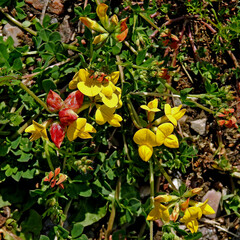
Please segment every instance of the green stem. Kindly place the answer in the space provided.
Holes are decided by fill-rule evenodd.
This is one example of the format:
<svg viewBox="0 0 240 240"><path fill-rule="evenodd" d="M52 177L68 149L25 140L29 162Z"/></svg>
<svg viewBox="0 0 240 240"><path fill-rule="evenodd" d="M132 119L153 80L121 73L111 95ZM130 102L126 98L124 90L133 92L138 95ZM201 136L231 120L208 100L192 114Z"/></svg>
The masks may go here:
<svg viewBox="0 0 240 240"><path fill-rule="evenodd" d="M30 28L26 27L23 26L21 22L18 21L9 14L4 12L4 11L1 7L0 10L5 17L7 18L16 25L21 28L25 30L31 34L35 36L37 35L37 32L36 32Z"/></svg>
<svg viewBox="0 0 240 240"><path fill-rule="evenodd" d="M136 55L138 55L138 53L126 40L124 41L123 41L126 46Z"/></svg>
<svg viewBox="0 0 240 240"><path fill-rule="evenodd" d="M67 215L71 205L72 201L72 199L69 201L68 201L64 209L64 214L66 217L67 219ZM64 223L64 221L61 221L60 225L63 227Z"/></svg>
<svg viewBox="0 0 240 240"><path fill-rule="evenodd" d="M179 191L178 190L173 183L171 179L165 170L162 166L160 162L159 165L159 169L162 174L166 179L171 186L173 190L174 189L175 191Z"/></svg>
<svg viewBox="0 0 240 240"><path fill-rule="evenodd" d="M44 144L44 148L47 160L50 170L54 172L54 168L51 160L48 147L48 142L50 141L46 140L43 140Z"/></svg>
<svg viewBox="0 0 240 240"><path fill-rule="evenodd" d="M154 174L153 165L153 161L151 158L149 161L149 169L150 175L149 179L150 183L150 208L151 210L154 206ZM150 221L150 240L153 240L153 221Z"/></svg>
<svg viewBox="0 0 240 240"><path fill-rule="evenodd" d="M155 24L147 17L142 13L139 13L140 16L145 20L153 27L157 30L160 31L161 31L161 28L160 28Z"/></svg>
<svg viewBox="0 0 240 240"><path fill-rule="evenodd" d="M179 92L172 87L172 86L167 83L165 83L165 87L171 91L171 92L175 94L179 94Z"/></svg>
<svg viewBox="0 0 240 240"><path fill-rule="evenodd" d="M105 239L107 239L108 240L110 235L112 231L114 221L116 214L116 202L118 202L120 193L121 185L121 175L118 179L115 192L115 197L112 202L112 206L111 213L109 218L108 225L105 235Z"/></svg>
<svg viewBox="0 0 240 240"><path fill-rule="evenodd" d="M22 83L22 82L18 85L24 90L32 97L45 109L49 112L50 112L46 104L38 97L27 87Z"/></svg>
<svg viewBox="0 0 240 240"><path fill-rule="evenodd" d="M134 125L135 125L136 128L141 129L142 127L140 123L139 117L138 116L134 108L133 107L132 103L129 97L130 96L126 96L126 100L129 111L129 113Z"/></svg>
<svg viewBox="0 0 240 240"><path fill-rule="evenodd" d="M62 43L64 48L67 49L72 50L78 52L82 52L78 49L79 48L71 44Z"/></svg>

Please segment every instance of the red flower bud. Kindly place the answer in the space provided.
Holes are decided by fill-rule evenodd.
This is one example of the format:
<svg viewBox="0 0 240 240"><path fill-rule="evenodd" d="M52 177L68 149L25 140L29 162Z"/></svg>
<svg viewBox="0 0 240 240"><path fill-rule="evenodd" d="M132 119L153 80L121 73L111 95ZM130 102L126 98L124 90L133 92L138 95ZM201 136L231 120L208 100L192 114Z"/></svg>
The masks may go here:
<svg viewBox="0 0 240 240"><path fill-rule="evenodd" d="M77 91L75 91L69 94L67 98L66 98L64 102L64 106L67 108L69 108L75 111L75 110L79 109L82 105L84 96L83 92L82 94L78 89Z"/></svg>
<svg viewBox="0 0 240 240"><path fill-rule="evenodd" d="M65 108L60 111L59 112L59 117L61 124L65 126L69 125L76 120L77 120L78 116L73 110L68 108Z"/></svg>
<svg viewBox="0 0 240 240"><path fill-rule="evenodd" d="M61 145L65 136L66 131L66 127L61 124L57 122L55 122L51 125L50 129L50 133L52 141L53 141L57 148L60 148ZM56 177L56 173L55 171L55 175Z"/></svg>
<svg viewBox="0 0 240 240"><path fill-rule="evenodd" d="M48 94L46 102L48 107L51 112L56 112L60 110L63 106L63 104L64 104L62 99L58 94L51 90L50 90Z"/></svg>
<svg viewBox="0 0 240 240"><path fill-rule="evenodd" d="M225 124L225 120L219 120L217 121L219 126L223 126Z"/></svg>

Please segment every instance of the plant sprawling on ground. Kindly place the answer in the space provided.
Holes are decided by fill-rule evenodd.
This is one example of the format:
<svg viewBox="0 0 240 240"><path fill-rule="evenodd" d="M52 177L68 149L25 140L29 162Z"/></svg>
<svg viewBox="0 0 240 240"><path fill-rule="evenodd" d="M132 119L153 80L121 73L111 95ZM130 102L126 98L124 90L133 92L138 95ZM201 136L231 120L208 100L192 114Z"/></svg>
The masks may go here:
<svg viewBox="0 0 240 240"><path fill-rule="evenodd" d="M239 38L240 14L238 1L185 0L181 1L147 1L140 2L122 1L43 1L44 5L40 7L34 2L19 0L1 0L0 5L0 26L4 33L0 37L0 158L0 239L80 239L161 239L166 240L183 239L192 240L206 237L201 229L203 223L222 239L238 236L240 200L239 193L240 164L239 159L240 84L239 79ZM222 204L218 213L208 200L201 201L202 197L211 187L222 192ZM16 31L21 31L17 38L7 32L8 24L20 27ZM210 221L202 217L217 213L220 220ZM68 33L64 35L62 24L67 21L68 25L64 27ZM65 4L61 12L55 11ZM50 5L56 6L52 13Z"/></svg>

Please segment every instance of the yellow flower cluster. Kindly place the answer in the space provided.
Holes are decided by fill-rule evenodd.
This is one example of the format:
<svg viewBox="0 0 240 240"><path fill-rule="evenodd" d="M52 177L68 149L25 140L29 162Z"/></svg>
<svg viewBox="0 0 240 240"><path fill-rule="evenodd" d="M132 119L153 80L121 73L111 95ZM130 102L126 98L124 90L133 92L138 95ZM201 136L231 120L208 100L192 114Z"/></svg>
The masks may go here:
<svg viewBox="0 0 240 240"><path fill-rule="evenodd" d="M106 13L108 8L107 4L102 3L97 6L96 12L99 18L102 25L102 26L95 21L87 17L80 17L80 20L84 25L93 30L100 33L100 34L95 37L93 41L93 44L97 44L105 41L111 36L116 40L121 42L125 39L128 33L128 28L126 24L127 17L119 22L118 17L114 14L109 20L109 18Z"/></svg>
<svg viewBox="0 0 240 240"><path fill-rule="evenodd" d="M203 214L207 215L216 213L208 203L207 205L208 199L204 202L189 201L189 197L186 201L177 196L173 195L160 195L154 198L154 207L147 216L147 220L152 221L160 219L165 223L169 222L170 220L175 221L178 219L181 210L184 214L180 221L185 224L188 229L193 233L198 231L198 222L197 220L201 218ZM187 191L185 195L191 197L201 192L202 188L198 188ZM170 216L169 209L175 206ZM192 205L191 208L187 206Z"/></svg>
<svg viewBox="0 0 240 240"><path fill-rule="evenodd" d="M165 104L164 110L165 116L161 119L163 123L156 128L155 133L148 128L141 129L136 132L133 138L134 142L139 145L138 152L142 160L147 161L150 159L153 153L153 147L158 146L164 145L170 148L178 148L179 144L178 140L176 136L172 134L174 127L172 124L177 125L177 121L186 113L186 108L181 110L181 105L177 107L171 108L170 104ZM152 122L155 116L155 113L161 111L158 108L158 101L159 100L155 99L147 104L149 105L142 105L141 108L147 111L147 115L149 124L149 126L152 126ZM169 120L171 123L164 121Z"/></svg>
<svg viewBox="0 0 240 240"><path fill-rule="evenodd" d="M95 117L96 122L100 125L104 124L107 122L111 125L115 127L120 127L120 123L122 120L122 116L115 114L115 110L122 106L121 95L121 89L115 85L117 84L119 77L119 71L114 72L109 75L102 73L95 73L89 70L84 69L80 69L78 73L76 73L72 80L69 84L69 88L72 89L78 88L83 94L91 98L92 98L92 102L96 102L101 101L104 105L96 104L97 108L96 112Z"/></svg>

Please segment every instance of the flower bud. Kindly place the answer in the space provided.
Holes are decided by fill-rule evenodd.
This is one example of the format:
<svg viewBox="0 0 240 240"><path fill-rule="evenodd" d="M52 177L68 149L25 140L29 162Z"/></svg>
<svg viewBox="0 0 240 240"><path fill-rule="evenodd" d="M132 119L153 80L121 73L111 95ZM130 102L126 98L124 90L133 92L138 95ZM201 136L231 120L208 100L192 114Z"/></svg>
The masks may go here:
<svg viewBox="0 0 240 240"><path fill-rule="evenodd" d="M50 90L48 94L46 102L48 107L51 112L56 112L60 110L63 106L63 104L64 104L62 99L58 94L51 90Z"/></svg>
<svg viewBox="0 0 240 240"><path fill-rule="evenodd" d="M66 127L61 124L57 122L55 122L51 125L50 130L51 139L56 146L56 147L60 149L60 147L62 143L65 136L66 131Z"/></svg>
<svg viewBox="0 0 240 240"><path fill-rule="evenodd" d="M193 189L192 189L188 191L186 191L183 195L183 197L187 198L190 197L195 196L193 195L199 194L202 190L202 188L195 188Z"/></svg>
<svg viewBox="0 0 240 240"><path fill-rule="evenodd" d="M190 198L189 197L186 201L181 204L181 211L185 211L188 207L189 206L189 202Z"/></svg>
<svg viewBox="0 0 240 240"><path fill-rule="evenodd" d="M77 120L78 116L73 110L68 108L65 108L60 111L59 112L59 117L61 124L65 126L69 125L76 120Z"/></svg>
<svg viewBox="0 0 240 240"><path fill-rule="evenodd" d="M76 91L75 91L69 94L67 98L66 98L64 102L64 106L65 108L69 108L75 111L75 110L79 109L82 105L84 96L84 94L83 94L78 90Z"/></svg>

